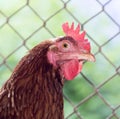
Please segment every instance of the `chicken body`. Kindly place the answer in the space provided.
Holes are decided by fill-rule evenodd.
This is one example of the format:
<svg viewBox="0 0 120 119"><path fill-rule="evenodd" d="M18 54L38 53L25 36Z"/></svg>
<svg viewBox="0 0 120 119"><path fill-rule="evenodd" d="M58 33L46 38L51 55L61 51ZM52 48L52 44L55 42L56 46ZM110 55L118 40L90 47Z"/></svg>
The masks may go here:
<svg viewBox="0 0 120 119"><path fill-rule="evenodd" d="M45 43L39 45L31 50L29 54L22 59L15 69L9 80L7 81L0 91L0 119L63 119L63 102L62 89L63 85L62 82L62 78L59 73L58 69L54 69L54 67L49 63L48 62L46 55L48 48L51 44L50 42L43 42Z"/></svg>

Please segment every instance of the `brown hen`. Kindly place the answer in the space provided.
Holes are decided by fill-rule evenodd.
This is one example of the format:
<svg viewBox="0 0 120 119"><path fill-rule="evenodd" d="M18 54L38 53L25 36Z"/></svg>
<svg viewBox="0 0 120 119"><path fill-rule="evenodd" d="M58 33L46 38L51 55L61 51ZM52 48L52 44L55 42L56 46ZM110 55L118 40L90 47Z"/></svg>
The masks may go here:
<svg viewBox="0 0 120 119"><path fill-rule="evenodd" d="M79 74L82 68L82 65L85 60L91 61L95 60L93 55L90 52L90 43L85 39L84 38L85 33L79 34L80 28L79 24L75 30L74 28L74 24L72 24L70 28L67 23L66 23L62 26L66 36L62 37L55 38L54 41L46 41L41 43L36 46L31 50L29 52L25 57L23 57L14 70L11 76L3 86L0 91L0 119L62 119L64 118L63 109L63 96L62 91L64 79L72 80L77 74Z"/></svg>

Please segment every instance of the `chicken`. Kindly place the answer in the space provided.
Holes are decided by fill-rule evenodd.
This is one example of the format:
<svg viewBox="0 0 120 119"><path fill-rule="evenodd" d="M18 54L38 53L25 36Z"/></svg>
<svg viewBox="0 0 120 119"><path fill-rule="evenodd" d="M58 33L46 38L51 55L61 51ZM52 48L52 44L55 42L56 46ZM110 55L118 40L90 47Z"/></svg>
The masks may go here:
<svg viewBox="0 0 120 119"><path fill-rule="evenodd" d="M64 83L64 79L70 80L74 79L75 76L81 72L83 63L85 61L95 61L95 60L94 56L90 53L91 49L90 44L87 39L84 38L86 32L80 33L80 25L78 25L75 29L74 27L74 23L70 26L69 27L68 23L64 23L62 26L65 36L61 37L58 37L53 40L51 40L45 41L39 44L32 49L31 49L27 55L23 57L14 70L12 74L5 84L3 86L0 91L0 119L62 119L64 118L63 105L63 95L62 90Z"/></svg>

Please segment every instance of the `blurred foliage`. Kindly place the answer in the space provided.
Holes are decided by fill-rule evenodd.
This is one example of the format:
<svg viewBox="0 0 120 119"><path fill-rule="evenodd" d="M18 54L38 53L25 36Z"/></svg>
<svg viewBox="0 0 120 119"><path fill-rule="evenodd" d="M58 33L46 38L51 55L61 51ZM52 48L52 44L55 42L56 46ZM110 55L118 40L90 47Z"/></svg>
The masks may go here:
<svg viewBox="0 0 120 119"><path fill-rule="evenodd" d="M80 24L84 24L83 29L87 30L87 37L91 43L92 51L96 56L96 63L85 63L82 72L96 87L103 82L112 76L116 73L116 68L120 66L120 52L119 54L120 48L120 35L115 36L111 41L110 39L119 32L119 28L104 12L98 13L102 10L102 6L98 2L94 0L86 1L88 0L70 0L65 8L64 2L68 0L43 0L45 1L39 0L33 0L35 1L30 0L28 6L26 0L20 0L22 1L16 0L11 1L9 0L1 0L0 3L0 65L0 86L2 86L6 80L11 76L11 72L19 61L28 51L30 49L42 41L56 36L64 35L61 29L61 24L67 21L71 22L75 22L75 26L79 20ZM74 111L74 107L81 101L95 91L95 87L90 84L80 73L74 80L70 81L66 81L63 90L64 94L68 97L72 104L67 101L69 100L64 99L65 118ZM78 110L84 119L104 119L112 113L110 107L106 105L102 99L97 95L96 95L91 98L79 106ZM110 105L114 107L120 104L120 94L119 92L120 88L119 83L120 79L120 75L117 75L99 89L99 91L105 99ZM75 113L68 119L78 119ZM120 116L120 108L115 112ZM109 8L108 10L106 6L106 9L109 13ZM93 19L90 18L96 15ZM43 26L45 22L45 27ZM109 42L106 41L110 40Z"/></svg>

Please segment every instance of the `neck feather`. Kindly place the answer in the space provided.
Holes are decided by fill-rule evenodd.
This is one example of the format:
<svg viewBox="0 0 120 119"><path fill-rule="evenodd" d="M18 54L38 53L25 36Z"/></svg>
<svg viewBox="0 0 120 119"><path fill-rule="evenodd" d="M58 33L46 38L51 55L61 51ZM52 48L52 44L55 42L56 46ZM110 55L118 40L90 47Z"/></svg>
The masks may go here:
<svg viewBox="0 0 120 119"><path fill-rule="evenodd" d="M54 67L50 64L48 62L46 54L51 43L44 43L35 47L31 50L29 54L22 58L22 59L17 66L13 72L13 73L8 81L6 82L1 91L3 91L5 95L4 94L4 98L0 97L0 101L5 105L4 99L8 101L5 102L9 104L9 105L8 114L11 113L17 119L22 119L35 117L36 119L40 119L40 118L44 119L48 118L49 119L63 119L63 100L62 89L63 85L62 83L62 79L59 72L59 69L54 69ZM5 112L2 109L1 113L2 115L2 111ZM25 117L27 113L28 117ZM8 95L9 95L9 99L8 99ZM22 115L23 117L20 116Z"/></svg>

